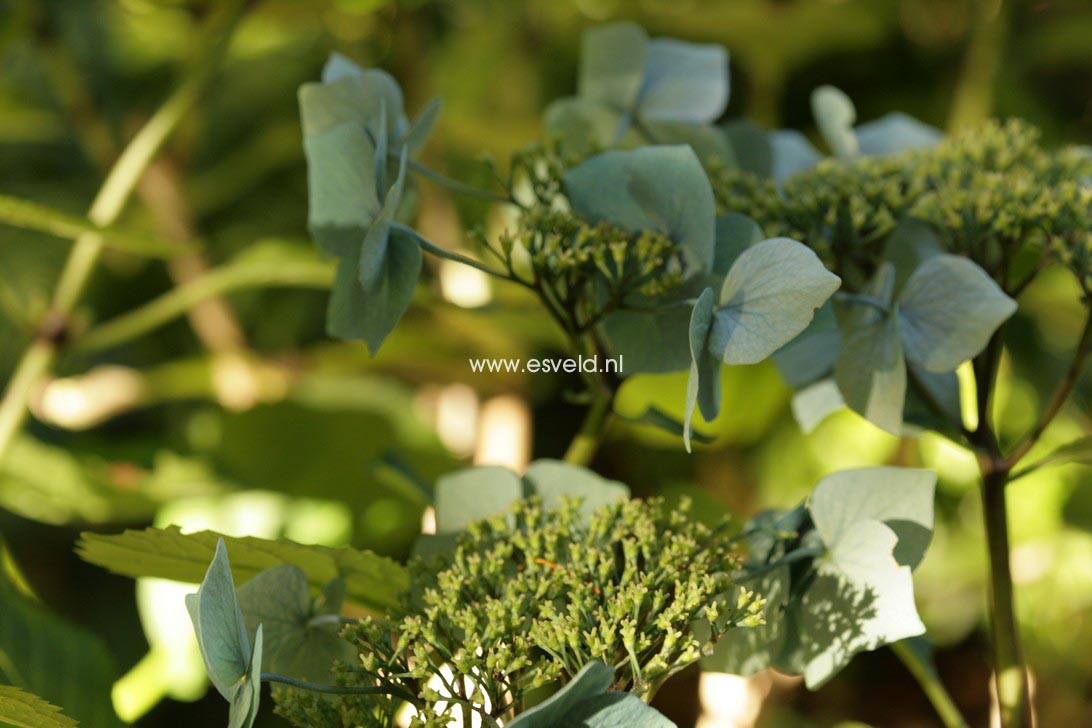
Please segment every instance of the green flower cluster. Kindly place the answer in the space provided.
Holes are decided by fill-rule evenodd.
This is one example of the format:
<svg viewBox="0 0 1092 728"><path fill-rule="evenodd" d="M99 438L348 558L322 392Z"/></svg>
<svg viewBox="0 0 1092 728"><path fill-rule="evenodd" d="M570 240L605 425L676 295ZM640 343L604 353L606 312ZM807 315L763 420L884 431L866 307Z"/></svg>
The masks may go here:
<svg viewBox="0 0 1092 728"><path fill-rule="evenodd" d="M972 258L1008 291L1017 290L1046 262L1061 262L1071 267L1088 291L1092 270L1088 254L1092 244L1092 156L1073 149L1050 151L1042 148L1038 129L1016 120L1003 123L993 122L939 145L936 149L924 155L916 174L928 180L929 190L914 205L909 214L932 224L949 250Z"/></svg>
<svg viewBox="0 0 1092 728"><path fill-rule="evenodd" d="M534 145L514 155L507 187L511 190L521 186L530 191L530 202L522 206L512 229L505 230L494 243L481 228L472 233L477 243L503 264L513 278L528 273L521 270L520 251L530 266L528 285L534 289L567 330L576 333L584 332L614 310L628 307L635 300L660 297L682 282L685 274L683 257L677 245L665 235L649 230L633 232L606 222L592 223L573 213L565 194L563 178L566 170L582 161L580 157L564 156L557 150Z"/></svg>
<svg viewBox="0 0 1092 728"><path fill-rule="evenodd" d="M861 157L848 161L829 159L786 180L780 193L772 182L750 178L739 170L713 169L710 173L720 210L744 212L758 220L768 234L795 237L812 247L852 290L859 290L889 252L885 248L889 235L903 219L914 218L930 223L947 252L969 256L1008 292L1019 291L1044 264L1058 261L1072 268L1087 292L1092 289L1092 155L1071 148L1052 152L1041 147L1039 130L1021 121L995 122L948 139L929 149L911 150L888 156Z"/></svg>
<svg viewBox="0 0 1092 728"><path fill-rule="evenodd" d="M712 529L688 517L689 503L670 510L659 500L629 500L606 506L588 516L577 501L567 501L555 510L546 510L538 498L518 503L511 513L471 525L453 551L413 562L414 586L406 600L404 614L386 619L365 619L343 634L360 651L360 664L337 666L334 674L341 685L399 687L422 700L412 726L445 726L458 717L480 716L486 726L521 712L531 691L571 679L588 662L599 659L615 669L614 689L648 695L670 676L700 659L725 632L735 627L762 625L762 599L736 586L732 575L740 565L724 528ZM397 706L388 696L350 696L334 701L305 694L289 694L280 701L279 712L298 725L390 726Z"/></svg>

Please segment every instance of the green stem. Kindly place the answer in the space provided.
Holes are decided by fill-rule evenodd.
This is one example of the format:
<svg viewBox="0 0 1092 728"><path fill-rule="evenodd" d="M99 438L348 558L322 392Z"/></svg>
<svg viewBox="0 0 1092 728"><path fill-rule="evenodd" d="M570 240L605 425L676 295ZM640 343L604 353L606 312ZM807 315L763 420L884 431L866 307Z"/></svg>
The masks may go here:
<svg viewBox="0 0 1092 728"><path fill-rule="evenodd" d="M436 172L414 160L407 160L407 166L421 176L460 194L488 201L506 204L511 204L522 207L520 203L508 196L471 186ZM392 152L390 156L397 156Z"/></svg>
<svg viewBox="0 0 1092 728"><path fill-rule="evenodd" d="M299 689L333 695L388 695L400 698L419 706L419 700L409 692L396 687L374 686L343 686L320 684L302 680L279 674L262 672L260 677L261 681L266 682L283 684Z"/></svg>
<svg viewBox="0 0 1092 728"><path fill-rule="evenodd" d="M600 446L610 415L612 404L612 397L605 393L599 392L595 396L582 424L580 429L570 444L564 456L564 460L569 463L585 466L589 464Z"/></svg>
<svg viewBox="0 0 1092 728"><path fill-rule="evenodd" d="M474 268L494 277L528 286L527 282L503 272L494 269L476 260L443 248L432 243L415 230L407 225L395 222L391 227L413 237L422 249L436 256Z"/></svg>
<svg viewBox="0 0 1092 728"><path fill-rule="evenodd" d="M736 581L743 583L755 580L781 567L804 560L817 558L825 554L825 549L818 546L810 546L794 550L774 562L762 565L752 570L744 568L738 576Z"/></svg>
<svg viewBox="0 0 1092 728"><path fill-rule="evenodd" d="M969 724L964 718L950 695L932 667L924 661L921 656L904 640L890 644L891 649L904 664L919 684L940 718L945 728L968 728Z"/></svg>
<svg viewBox="0 0 1092 728"><path fill-rule="evenodd" d="M208 27L202 47L198 48L195 62L179 85L163 105L143 126L122 153L107 176L93 202L87 215L89 222L97 228L108 227L116 221L144 171L165 141L192 107L219 64L235 26L243 12L246 0L232 0L221 4ZM43 329L24 353L0 402L0 464L26 420L29 400L35 386L51 369L64 334L64 325L86 287L102 251L104 243L102 235L96 231L81 233L75 241L55 288L47 320L60 325L60 331Z"/></svg>
<svg viewBox="0 0 1092 728"><path fill-rule="evenodd" d="M242 290L271 287L303 287L327 289L333 284L334 272L331 264L323 261L296 262L287 264L274 261L264 265L228 264L188 283L174 288L145 304L89 331L78 339L73 346L81 352L98 352L139 337L183 315L200 302L214 297Z"/></svg>
<svg viewBox="0 0 1092 728"><path fill-rule="evenodd" d="M1007 470L987 468L984 472L981 487L984 519L988 551L990 584L989 598L995 684L999 714L1002 728L1028 728L1031 724L1031 707L1027 672L1022 652L1014 602L1014 595L1010 565L1010 551L1005 487L1009 476Z"/></svg>

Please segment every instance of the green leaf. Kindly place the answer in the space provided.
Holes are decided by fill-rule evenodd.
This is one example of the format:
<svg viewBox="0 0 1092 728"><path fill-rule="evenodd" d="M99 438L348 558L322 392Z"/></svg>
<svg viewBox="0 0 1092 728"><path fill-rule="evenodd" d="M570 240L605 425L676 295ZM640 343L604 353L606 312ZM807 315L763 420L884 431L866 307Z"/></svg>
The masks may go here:
<svg viewBox="0 0 1092 728"><path fill-rule="evenodd" d="M812 111L822 136L835 156L841 159L851 159L859 154L859 143L853 128L856 118L856 111L852 102L844 92L830 85L824 85L814 90L811 97Z"/></svg>
<svg viewBox="0 0 1092 728"><path fill-rule="evenodd" d="M303 571L312 587L319 588L336 578L344 579L349 598L362 606L382 612L398 605L400 596L409 587L409 579L403 567L388 559L367 551L352 549L302 545L286 540L268 540L251 537L232 538L208 531L186 534L175 527L167 529L148 528L142 531L132 530L116 535L84 533L77 545L77 551L84 560L127 577L152 577L194 583L200 582L219 540L224 539L232 553L232 572L236 581L245 582L267 568L284 564L295 564Z"/></svg>
<svg viewBox="0 0 1092 728"><path fill-rule="evenodd" d="M641 700L638 696L630 693L610 692L579 702L566 716L564 722L557 724L557 728L645 728L678 728L675 724L655 709Z"/></svg>
<svg viewBox="0 0 1092 728"><path fill-rule="evenodd" d="M395 148L404 146L410 154L414 154L422 148L436 126L442 107L442 101L438 96L428 102L413 121L403 136L395 143Z"/></svg>
<svg viewBox="0 0 1092 728"><path fill-rule="evenodd" d="M155 258L170 258L195 251L195 246L180 242L167 243L141 234L113 228L99 228L86 220L39 203L0 194L0 223L73 240L85 234L99 235L106 246L117 251Z"/></svg>
<svg viewBox="0 0 1092 728"><path fill-rule="evenodd" d="M582 512L588 515L603 505L629 497L629 487L616 481L608 480L585 468L555 460L541 459L533 462L527 468L523 477L506 468L498 466L483 466L468 468L445 475L438 480L435 492L437 534L453 533L462 530L475 521L502 513L518 500L534 495L541 497L546 508L556 507L562 498L581 498Z"/></svg>
<svg viewBox="0 0 1092 728"><path fill-rule="evenodd" d="M251 658L251 648L236 593L224 542L221 538L217 543L215 554L197 592L186 596L186 602L209 677L215 687L226 700L232 701L240 682L247 676Z"/></svg>
<svg viewBox="0 0 1092 728"><path fill-rule="evenodd" d="M774 353L772 357L785 382L791 387L798 388L815 383L831 375L841 344L841 335L832 303L828 301L817 309L812 320L801 333Z"/></svg>
<svg viewBox="0 0 1092 728"><path fill-rule="evenodd" d="M878 119L859 125L855 131L861 154L869 155L888 155L910 149L925 149L936 145L943 137L943 132L902 112L892 112Z"/></svg>
<svg viewBox="0 0 1092 728"><path fill-rule="evenodd" d="M817 531L828 546L837 543L853 524L866 520L882 521L896 533L899 543L894 555L899 564L915 568L923 557L931 539L934 522L934 500L936 474L930 470L894 467L874 467L841 471L828 476L818 484L810 499L808 507Z"/></svg>
<svg viewBox="0 0 1092 728"><path fill-rule="evenodd" d="M742 253L732 266L720 292L720 303L715 314L708 346L725 364L754 364L766 358L803 331L811 321L816 309L827 301L840 284L840 279L825 268L813 251L796 241L786 238L774 238L752 246Z"/></svg>
<svg viewBox="0 0 1092 728"><path fill-rule="evenodd" d="M565 687L538 705L520 714L509 724L509 728L559 728L565 724L566 715L579 703L605 693L609 690L614 678L613 670L602 662L594 661L584 666Z"/></svg>
<svg viewBox="0 0 1092 728"><path fill-rule="evenodd" d="M510 728L674 728L674 724L657 711L646 704L633 694L609 691L613 681L613 670L601 662L594 661L589 663L562 689L538 705L520 714L509 724Z"/></svg>
<svg viewBox="0 0 1092 728"><path fill-rule="evenodd" d="M18 728L76 728L78 722L62 714L59 708L33 694L11 686L0 685L0 723Z"/></svg>
<svg viewBox="0 0 1092 728"><path fill-rule="evenodd" d="M710 349L709 343L714 317L714 295L712 289L706 288L698 299L693 309L689 326L689 345L691 357L691 364L687 387L683 435L685 447L690 452L690 435L691 423L696 403L700 407L703 415L708 422L714 419L718 412L721 398L720 379L720 361Z"/></svg>
<svg viewBox="0 0 1092 728"><path fill-rule="evenodd" d="M656 231L668 237L679 246L689 264L698 270L709 271L712 265L715 241L715 207L712 190L704 171L693 150L687 146L643 147L632 151L608 151L593 157L567 171L564 178L566 192L577 214L593 222L607 221L635 233L647 230Z"/></svg>
<svg viewBox="0 0 1092 728"><path fill-rule="evenodd" d="M713 44L697 44L664 38L659 38L648 42L644 76L637 104L637 116L648 121L711 123L723 113L729 98L728 53L722 46Z"/></svg>
<svg viewBox="0 0 1092 728"><path fill-rule="evenodd" d="M968 258L944 254L931 257L918 266L899 295L898 308L903 347L908 359L933 372L951 371L984 349L994 331L1016 311L1017 303L1005 294L989 275Z"/></svg>
<svg viewBox="0 0 1092 728"><path fill-rule="evenodd" d="M238 588L237 594L248 634L254 635L260 626L264 629L265 663L270 671L303 680L322 683L329 681L331 668L336 659L350 665L356 657L353 647L339 636L342 624L339 616L341 601L336 595L328 599L312 600L306 575L296 565L286 564L265 570ZM323 590L328 594L339 586L344 591L344 584L336 579Z"/></svg>
<svg viewBox="0 0 1092 728"><path fill-rule="evenodd" d="M579 96L603 103L618 113L624 113L634 108L644 78L648 38L643 28L632 22L618 22L595 26L585 31L582 38L578 91Z"/></svg>
<svg viewBox="0 0 1092 728"><path fill-rule="evenodd" d="M76 720L95 728L119 728L123 725L115 713L111 701L111 688L117 676L108 647L98 636L51 613L42 604L31 601L16 590L4 572L0 569L0 683L13 684L63 708L73 720L58 725L73 725ZM43 721L30 723L33 728L45 728L51 724ZM5 721L4 708L0 706L0 722Z"/></svg>
<svg viewBox="0 0 1092 728"><path fill-rule="evenodd" d="M907 379L897 315L865 303L851 303L842 318L842 342L834 368L835 378L844 399L849 407L886 431L895 434L901 434ZM894 268L889 264L884 264L864 292L884 305L890 305L894 282Z"/></svg>

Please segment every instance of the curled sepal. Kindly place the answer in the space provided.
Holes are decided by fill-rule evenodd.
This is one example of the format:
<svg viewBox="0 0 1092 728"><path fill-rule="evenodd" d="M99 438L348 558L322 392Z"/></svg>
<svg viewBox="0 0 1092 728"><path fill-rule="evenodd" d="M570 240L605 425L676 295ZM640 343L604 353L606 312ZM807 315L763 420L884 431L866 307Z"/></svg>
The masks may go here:
<svg viewBox="0 0 1092 728"><path fill-rule="evenodd" d="M230 728L249 728L256 717L260 692L262 643L260 624L256 631L254 647L250 645L245 624L236 593L224 541L220 539L217 544L215 555L197 592L186 597L186 603L209 678L218 691L231 705Z"/></svg>

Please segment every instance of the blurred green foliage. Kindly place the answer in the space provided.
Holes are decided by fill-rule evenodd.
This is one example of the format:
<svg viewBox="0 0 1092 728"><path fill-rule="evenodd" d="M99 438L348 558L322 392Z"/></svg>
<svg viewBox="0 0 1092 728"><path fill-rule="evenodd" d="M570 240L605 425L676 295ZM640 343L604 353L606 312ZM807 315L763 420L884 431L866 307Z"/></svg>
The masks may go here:
<svg viewBox="0 0 1092 728"><path fill-rule="evenodd" d="M470 181L485 174L479 153L501 160L538 136L545 103L573 92L580 30L604 19L632 18L653 34L724 44L731 52L732 96L728 115L808 130L810 89L825 82L852 96L864 120L898 108L939 127L960 128L990 116L1019 116L1042 128L1047 142L1092 142L1092 7L1081 0L557 0L261 1L250 7L211 91L174 136L124 214L124 227L147 237L200 243L207 266L219 265L267 238L305 249L307 192L295 93L333 50L391 72L404 87L411 116L434 94L445 97L444 114L425 156L429 165ZM469 312L447 301L439 268L431 267L406 317L374 361L360 345L331 343L323 333L326 292L289 288L239 291L225 300L238 325L225 360L209 336L183 318L125 346L63 356L58 374L72 377L120 364L135 392L119 406L101 404L124 389L114 380L92 379L39 403L38 416L0 473L5 580L21 570L38 603L0 587L41 625L64 617L83 640L106 641L116 670L127 671L147 652L130 584L80 563L71 552L77 530L182 522L192 527L358 545L401 558L419 529L422 502L389 483L378 463L393 451L427 484L467 456L446 447L427 404L444 385L469 385L482 397L512 393L531 404L535 456L557 456L577 426L578 409L558 401L576 384L561 377L471 374L465 358L555 354L561 344L549 321L519 291L497 288L486 305ZM939 669L975 725L986 723L984 640L985 562L973 461L938 436L902 442L843 412L804 437L788 412L788 392L771 364L723 370L724 406L717 421L697 427L717 440L688 458L677 437L621 421L595 463L600 472L633 485L636 494L694 495L701 513L745 514L801 499L819 477L839 468L891 463L935 468L939 474L936 540L914 580L923 619L940 644ZM164 99L213 0L0 0L0 192L82 216L106 170L132 132ZM1010 487L1019 606L1043 726L1092 724L1089 677L1092 673L1092 495L1088 469L1067 465L1030 474ZM1077 285L1062 269L1048 270L1025 293L1008 335L1012 356L1003 362L999 401L1001 437L1009 442L1031 425L1061 374L1080 327ZM933 714L911 679L888 654L864 655L819 694L787 687L763 711L762 726L828 725L849 715L881 725L929 725ZM0 227L0 382L4 382L42 315L69 245L66 240ZM76 326L106 321L169 289L175 268L110 250L77 313ZM457 247L472 224L500 224L485 205L454 201L435 187L421 186L419 226L434 240ZM686 375L663 375L629 381L618 407L637 416L649 402L680 418ZM1038 445L1033 458L1092 430L1087 373L1070 405ZM139 722L150 727L219 722L222 708L216 700L188 704L167 700ZM42 687L36 691L96 728L78 699ZM101 416L78 426L56 415L96 405ZM694 699L664 694L665 710Z"/></svg>

